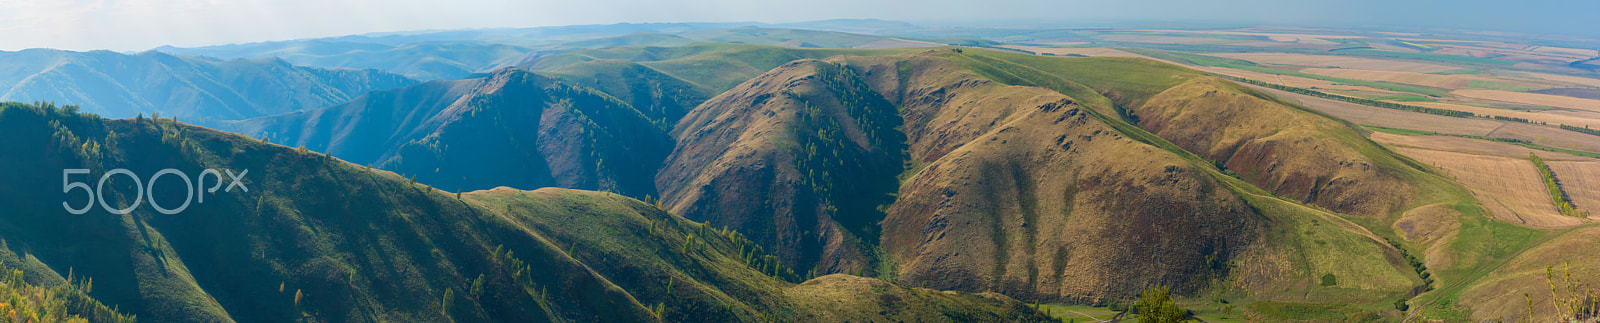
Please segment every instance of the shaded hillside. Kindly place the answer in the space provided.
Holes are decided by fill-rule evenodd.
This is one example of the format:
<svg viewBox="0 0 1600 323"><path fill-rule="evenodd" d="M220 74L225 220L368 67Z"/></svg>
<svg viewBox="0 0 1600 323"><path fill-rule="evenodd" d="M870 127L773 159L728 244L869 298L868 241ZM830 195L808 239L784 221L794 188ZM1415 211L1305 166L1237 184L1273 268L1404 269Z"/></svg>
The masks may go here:
<svg viewBox="0 0 1600 323"><path fill-rule="evenodd" d="M810 275L860 271L869 267L877 241L877 222L883 218L880 206L892 203L896 183L891 175L899 172L902 155L895 107L877 95L850 70L839 65L807 59L786 64L704 103L684 118L673 132L679 143L655 178L666 208L692 219L736 228L776 253L784 263Z"/></svg>
<svg viewBox="0 0 1600 323"><path fill-rule="evenodd" d="M593 88L608 94L628 104L665 128L670 128L686 113L716 94L707 89L640 64L621 60L597 60L565 66L554 70L553 76L572 83Z"/></svg>
<svg viewBox="0 0 1600 323"><path fill-rule="evenodd" d="M231 129L279 143L321 151L358 163L413 176L419 181L452 190L474 190L505 186L524 188L559 187L616 191L639 197L654 194L653 172L671 147L663 121L677 113L680 103L670 98L651 97L659 82L639 86L615 85L615 89L645 92L627 97L641 103L656 103L644 109L661 113L642 114L627 103L593 89L516 69L505 69L482 78L453 81L437 81L389 91L376 92L343 105L239 122L229 125ZM667 84L671 90L693 90Z"/></svg>
<svg viewBox="0 0 1600 323"><path fill-rule="evenodd" d="M947 293L898 287L862 278L829 277L799 285L784 281L795 276L761 271L773 259L735 232L712 229L616 194L555 189L528 192L503 189L456 195L322 155L162 119L106 120L58 109L7 103L0 107L0 135L17 139L0 144L9 154L0 157L0 166L20 171L3 173L0 227L7 250L25 250L37 264L23 267L26 277L60 275L66 267L77 277L94 278L93 297L152 321L635 321L733 319L794 321L834 313L832 294L886 302L859 302L862 319L976 320L1044 320L1044 316L1005 296ZM184 187L168 176L142 194L120 176L98 189L109 208L136 205L129 215L115 215L95 208L83 215L67 215L51 187L60 181L56 169L90 168L92 177L113 168L125 168L143 179L165 167L192 174L201 169L251 170L242 180L248 189L202 193L207 198L176 214L157 214L156 207L181 205ZM91 201L66 195L69 206Z"/></svg>
<svg viewBox="0 0 1600 323"><path fill-rule="evenodd" d="M415 84L414 80L397 75L372 70L328 69L294 66L279 59L259 59L222 61L152 52L124 54L107 51L76 52L42 49L33 49L15 52L0 52L0 101L50 101L81 106L83 111L115 118L123 118L157 113L199 123L241 119L327 106L347 101L367 92Z"/></svg>

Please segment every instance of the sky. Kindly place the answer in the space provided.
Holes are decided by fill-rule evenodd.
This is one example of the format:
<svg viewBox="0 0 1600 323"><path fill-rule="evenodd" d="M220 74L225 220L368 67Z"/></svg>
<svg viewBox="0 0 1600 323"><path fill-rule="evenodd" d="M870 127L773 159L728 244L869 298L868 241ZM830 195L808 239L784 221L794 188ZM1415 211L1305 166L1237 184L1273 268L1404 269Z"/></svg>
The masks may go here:
<svg viewBox="0 0 1600 323"><path fill-rule="evenodd" d="M869 18L903 21L926 25L999 24L1015 21L1083 26L1112 26L1142 23L1216 23L1328 27L1385 26L1430 27L1600 37L1600 0L1451 1L1373 0L1317 1L1261 0L1061 0L1057 1L971 0L812 0L794 1L706 0L665 1L651 0L275 0L0 0L0 51L33 48L138 51L165 45L188 47L408 30L556 26L560 25L665 22L760 22L777 23L848 18Z"/></svg>

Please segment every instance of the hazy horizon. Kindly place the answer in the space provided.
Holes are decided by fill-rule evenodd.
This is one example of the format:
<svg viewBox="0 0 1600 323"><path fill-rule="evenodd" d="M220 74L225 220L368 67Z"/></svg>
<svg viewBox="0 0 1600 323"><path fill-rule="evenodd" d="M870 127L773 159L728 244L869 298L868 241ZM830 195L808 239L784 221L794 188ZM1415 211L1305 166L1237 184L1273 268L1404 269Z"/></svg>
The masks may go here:
<svg viewBox="0 0 1600 323"><path fill-rule="evenodd" d="M1192 1L1148 0L1105 2L1081 1L880 1L862 2L833 0L752 2L717 0L699 0L670 3L633 0L608 0L584 2L476 0L442 3L419 0L343 0L231 1L209 0L74 0L44 3L10 0L0 0L0 32L9 35L0 40L0 50L10 51L31 48L140 51L166 45L188 47L337 36L380 32L633 23L687 22L749 22L782 23L838 19L880 19L934 26L1000 24L1013 21L1039 24L1111 26L1157 22L1187 24L1273 25L1340 28L1390 26L1511 32L1594 37L1600 30L1587 17L1600 10L1600 2L1535 0L1514 4L1485 1L1418 1L1406 2L1361 0L1338 3L1287 3L1263 0Z"/></svg>

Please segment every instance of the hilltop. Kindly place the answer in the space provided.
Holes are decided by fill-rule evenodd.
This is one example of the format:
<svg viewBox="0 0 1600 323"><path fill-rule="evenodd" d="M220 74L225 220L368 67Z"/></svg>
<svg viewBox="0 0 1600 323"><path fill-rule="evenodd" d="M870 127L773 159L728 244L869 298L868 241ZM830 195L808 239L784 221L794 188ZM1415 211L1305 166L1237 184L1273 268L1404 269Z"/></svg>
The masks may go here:
<svg viewBox="0 0 1600 323"><path fill-rule="evenodd" d="M104 51L78 52L44 49L32 49L14 52L0 52L0 101L49 101L80 106L84 111L115 118L160 114L202 124L276 114L337 104L371 91L415 84L413 79L380 71L337 68L330 69L295 66L276 58L243 59L226 61L153 52L126 54Z"/></svg>
<svg viewBox="0 0 1600 323"><path fill-rule="evenodd" d="M832 302L855 299L852 318L963 320L1044 320L1043 315L1006 296L943 292L895 286L868 278L831 276L805 282L786 272L771 272L772 259L737 232L693 222L636 200L611 193L557 189L521 191L504 188L456 195L324 155L162 119L104 119L63 109L7 103L0 107L0 134L19 139L2 145L12 153L0 158L0 165L24 171L0 174L4 182L25 184L0 187L9 196L0 205L10 215L0 220L8 251L25 250L34 264L15 267L32 283L48 283L69 268L76 277L94 278L93 298L148 320L265 321L442 321L555 321L596 320L647 321L696 319L800 321L839 313ZM66 215L56 194L26 188L57 182L55 169L86 168L95 174L122 167L143 178L158 168L251 170L242 181L249 191L203 192L207 199L175 215L154 213L155 205L178 205L183 187L164 180L143 194L118 179L99 190L109 207L124 207L146 193L156 197L122 216L94 209L83 215Z"/></svg>

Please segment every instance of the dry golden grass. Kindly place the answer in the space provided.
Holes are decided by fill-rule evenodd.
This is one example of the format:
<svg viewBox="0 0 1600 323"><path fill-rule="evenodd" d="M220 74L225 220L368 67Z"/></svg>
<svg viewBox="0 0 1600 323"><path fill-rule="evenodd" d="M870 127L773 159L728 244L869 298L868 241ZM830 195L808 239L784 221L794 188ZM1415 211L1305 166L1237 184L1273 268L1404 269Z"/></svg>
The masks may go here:
<svg viewBox="0 0 1600 323"><path fill-rule="evenodd" d="M1553 125L1564 124L1578 126L1589 126L1593 128L1600 128L1600 112L1578 111L1528 111L1488 108L1441 102L1408 102L1404 104L1471 112L1480 115L1486 115L1512 117L1528 119L1534 122L1543 122Z"/></svg>
<svg viewBox="0 0 1600 323"><path fill-rule="evenodd" d="M1500 101L1509 102L1569 108L1600 112L1600 100L1587 99L1545 94L1515 92L1496 90L1459 90L1451 92L1453 94L1466 97Z"/></svg>
<svg viewBox="0 0 1600 323"><path fill-rule="evenodd" d="M1393 147L1396 151L1429 165L1439 167L1471 191L1496 219L1521 226L1543 229L1569 228L1583 224L1584 220L1560 214L1551 200L1540 175L1532 162L1524 159L1461 153L1406 147Z"/></svg>
<svg viewBox="0 0 1600 323"><path fill-rule="evenodd" d="M1267 64L1289 65L1336 68L1425 73L1441 72L1461 69L1457 67L1426 63L1344 56L1277 53L1213 53L1205 55L1233 58Z"/></svg>
<svg viewBox="0 0 1600 323"><path fill-rule="evenodd" d="M1542 151L1507 143L1453 136L1405 135L1378 132L1370 133L1369 138L1378 143L1392 147L1404 147L1483 155L1489 155L1512 158L1526 158L1529 153L1537 153L1546 160L1557 161L1596 161L1600 163L1600 159L1553 152Z"/></svg>
<svg viewBox="0 0 1600 323"><path fill-rule="evenodd" d="M1570 197L1574 205L1592 215L1600 215L1600 162L1592 161L1552 161L1547 163L1555 175L1559 179L1563 189Z"/></svg>
<svg viewBox="0 0 1600 323"><path fill-rule="evenodd" d="M1568 292L1565 285L1569 267L1572 281L1581 287L1585 284L1595 287L1600 285L1600 248L1594 248L1600 238L1600 226L1590 226L1563 233L1518 255L1509 262L1462 291L1458 303L1471 306L1473 321L1497 321L1514 322L1529 314L1528 301L1532 301L1533 313L1531 322L1556 322L1556 309L1552 297L1558 295L1569 300L1574 294L1582 295L1587 291L1579 289L1574 293ZM1551 283L1561 287L1559 292L1552 292ZM1553 271L1553 279L1547 279L1547 267Z"/></svg>

